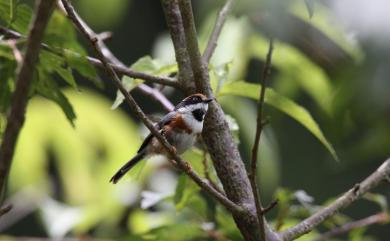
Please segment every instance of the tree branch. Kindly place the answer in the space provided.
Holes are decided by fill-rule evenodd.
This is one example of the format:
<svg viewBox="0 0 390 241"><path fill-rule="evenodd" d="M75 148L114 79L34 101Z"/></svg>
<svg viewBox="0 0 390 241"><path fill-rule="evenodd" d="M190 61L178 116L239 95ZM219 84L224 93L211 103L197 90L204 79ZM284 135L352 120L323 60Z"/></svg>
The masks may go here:
<svg viewBox="0 0 390 241"><path fill-rule="evenodd" d="M249 178L255 202L256 207L256 211L260 230L261 240L266 240L265 234L265 230L262 203L257 184L257 176L256 178L257 170L257 162L258 152L261 134L263 129L263 110L267 78L269 77L271 69L271 65L273 48L273 41L274 40L270 39L268 52L262 74L261 79L260 97L257 105L258 109L257 116L257 122L255 138L252 150L251 168L249 172Z"/></svg>
<svg viewBox="0 0 390 241"><path fill-rule="evenodd" d="M320 210L311 216L307 218L298 224L282 232L281 235L283 241L288 241L293 240L309 232L325 220L333 215L340 210L347 207L352 203L358 199L364 194L368 191L376 187L383 181L390 176L390 157L373 173L360 183L356 185L337 199L334 202Z"/></svg>
<svg viewBox="0 0 390 241"><path fill-rule="evenodd" d="M341 235L347 233L352 230L363 227L371 225L377 223L385 222L390 220L390 216L386 213L378 213L376 214L368 217L355 221L348 223L345 224L339 227L337 227L321 235L317 238L316 238L312 241L325 241L333 237Z"/></svg>
<svg viewBox="0 0 390 241"><path fill-rule="evenodd" d="M10 112L7 119L7 125L3 137L3 142L0 148L0 190L3 190L11 165L17 139L25 118L25 112L28 99L28 94L32 78L35 65L37 63L40 47L44 32L55 2L54 0L41 0L36 2L36 8L33 20L32 21L27 39L26 51L20 70L18 71L15 90L13 94Z"/></svg>
<svg viewBox="0 0 390 241"><path fill-rule="evenodd" d="M233 213L233 217L245 240L260 240L260 232L258 228L255 205L249 180L246 173L244 165L239 153L236 145L233 140L225 115L221 107L216 101L209 104L209 110L206 117L202 135L208 148L219 178L229 199L243 207L248 211L246 215L237 215ZM186 43L192 69L194 73L195 83L198 92L201 92L211 97L213 93L210 86L208 69L206 63L202 60L199 49L194 21L192 8L190 0L181 0L179 3L184 30L186 39ZM271 230L267 225L266 230L269 241L279 239L278 235ZM168 26L172 28L175 26Z"/></svg>
<svg viewBox="0 0 390 241"><path fill-rule="evenodd" d="M219 13L213 29L212 34L211 34L206 48L203 54L202 58L205 63L209 63L212 56L217 46L218 39L222 30L223 27L226 21L226 19L231 9L234 2L234 0L227 0L225 4Z"/></svg>
<svg viewBox="0 0 390 241"><path fill-rule="evenodd" d="M125 64L124 64L118 59L116 57L105 44L101 39L97 38L98 35L88 26L78 14L74 10L74 14L76 18L80 20L80 24L89 35L92 36L97 39L96 43L101 50L102 50L103 56L107 59L109 63L125 69L127 69ZM144 93L149 96L153 98L163 105L163 107L168 110L172 110L173 106L171 102L163 95L156 90L146 85L141 83L136 87L139 89ZM61 0L58 0L58 4L57 5L60 9L61 11L66 12L64 8L61 4Z"/></svg>
<svg viewBox="0 0 390 241"><path fill-rule="evenodd" d="M162 136L152 123L143 112L133 98L126 90L123 86L116 73L113 69L108 63L100 48L96 43L97 39L92 36L85 30L77 17L74 13L73 7L68 0L61 0L68 14L68 16L77 28L89 42L90 42L99 58L103 64L108 74L113 81L116 86L122 93L125 97L126 102L127 102L132 110L151 132L161 143L171 157L176 163L178 167L188 175L205 191L215 198L229 210L234 213L241 213L243 209L228 199L223 195L216 190L195 173L192 169L187 162L183 161L175 152L173 148L166 139L166 138Z"/></svg>
<svg viewBox="0 0 390 241"><path fill-rule="evenodd" d="M156 76L146 73L133 70L128 68L122 64L118 65L114 64L115 63L110 63L110 64L117 74L121 75L125 75L130 77L144 80L148 82L153 83L159 84L172 87L177 89L181 89L180 83L174 78L167 77L161 76ZM0 35L3 35L7 39L21 39L26 38L18 32L9 29L2 26L0 26ZM98 59L88 56L87 55L87 59L91 64L100 68L104 68L102 62ZM52 47L42 42L41 47L44 49L56 54L63 54L57 51ZM69 49L65 51L70 51Z"/></svg>
<svg viewBox="0 0 390 241"><path fill-rule="evenodd" d="M179 70L179 80L182 85L185 89L187 94L195 92L193 69L192 71L190 60L188 54L186 43L185 36L180 10L178 4L178 0L161 0L162 5L164 12L167 24L169 28L172 40L174 47L176 60L178 64Z"/></svg>

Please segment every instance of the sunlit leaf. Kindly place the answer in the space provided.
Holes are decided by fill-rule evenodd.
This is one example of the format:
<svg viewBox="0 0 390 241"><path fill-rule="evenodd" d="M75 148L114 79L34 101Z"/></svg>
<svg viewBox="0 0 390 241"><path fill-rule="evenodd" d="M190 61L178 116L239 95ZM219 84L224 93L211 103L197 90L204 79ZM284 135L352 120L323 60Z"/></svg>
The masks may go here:
<svg viewBox="0 0 390 241"><path fill-rule="evenodd" d="M330 152L334 159L338 160L335 150L325 137L318 125L308 111L303 107L297 104L293 101L285 97L280 95L271 89L267 87L265 99L265 103L270 105L288 115L297 121L302 125L316 137L327 149ZM220 92L220 96L225 95L235 95L247 97L252 98L257 100L259 96L260 85L256 84L249 83L242 81L238 81L227 84L223 86Z"/></svg>
<svg viewBox="0 0 390 241"><path fill-rule="evenodd" d="M280 86L285 85L294 81L295 86L299 86L310 95L325 113L331 114L331 102L333 95L333 89L331 81L323 69L314 63L298 49L297 49L292 46L282 42L275 42L275 46L272 59L272 66L278 70L277 80L276 84ZM259 59L264 60L268 50L268 40L259 34L252 36L249 42L251 53L254 57Z"/></svg>
<svg viewBox="0 0 390 241"><path fill-rule="evenodd" d="M136 61L133 65L130 66L130 69L147 73L152 73L160 68L159 64L149 56L145 56ZM131 78L127 76L123 76L122 78L122 82L126 90L129 92L133 89L139 84L143 82L143 80ZM116 98L112 106L112 109L115 109L123 102L124 98L123 94L122 94L118 89Z"/></svg>
<svg viewBox="0 0 390 241"><path fill-rule="evenodd" d="M313 15L314 13L314 0L304 0L310 19Z"/></svg>

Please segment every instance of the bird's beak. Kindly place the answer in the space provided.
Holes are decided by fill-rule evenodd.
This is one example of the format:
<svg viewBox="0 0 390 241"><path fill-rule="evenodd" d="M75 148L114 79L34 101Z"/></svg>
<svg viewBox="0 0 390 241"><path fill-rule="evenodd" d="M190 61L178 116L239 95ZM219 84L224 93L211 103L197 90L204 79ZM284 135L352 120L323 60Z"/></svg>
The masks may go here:
<svg viewBox="0 0 390 241"><path fill-rule="evenodd" d="M208 103L216 99L214 98L210 98L203 100L204 103Z"/></svg>

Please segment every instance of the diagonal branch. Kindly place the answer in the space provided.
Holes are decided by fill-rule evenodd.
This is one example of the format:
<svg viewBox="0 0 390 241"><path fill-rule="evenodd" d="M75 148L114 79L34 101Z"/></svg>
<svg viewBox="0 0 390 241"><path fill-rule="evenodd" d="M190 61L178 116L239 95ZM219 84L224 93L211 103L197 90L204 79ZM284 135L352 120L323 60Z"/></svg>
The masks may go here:
<svg viewBox="0 0 390 241"><path fill-rule="evenodd" d="M74 14L77 19L79 19L80 26L85 30L87 34L97 39L96 43L101 50L104 57L108 60L109 64L113 64L119 67L126 68L126 65L124 64L118 59L116 57L105 44L101 39L97 38L98 36L83 20L74 10ZM162 104L163 107L167 110L172 110L174 106L172 104L166 97L157 90L150 87L142 83L137 86L138 90L139 89L144 93L149 96L153 98ZM61 11L66 12L63 6L62 5L60 0L58 0L58 4L57 5L60 9Z"/></svg>
<svg viewBox="0 0 390 241"><path fill-rule="evenodd" d="M234 2L234 0L227 0L225 4L219 13L213 29L212 34L211 34L206 48L203 54L202 58L205 63L209 63L212 56L217 46L218 39L221 33L223 27L226 21L226 19L231 9Z"/></svg>
<svg viewBox="0 0 390 241"><path fill-rule="evenodd" d="M348 223L345 224L339 227L337 227L325 233L324 233L317 238L316 238L312 241L325 241L336 236L338 236L347 233L352 230L359 228L368 226L376 223L380 223L390 221L390 217L389 214L385 213L381 212L383 213L378 213L362 219Z"/></svg>
<svg viewBox="0 0 390 241"><path fill-rule="evenodd" d="M118 75L125 75L130 77L144 80L147 82L164 85L165 86L169 86L177 89L181 89L180 83L174 78L167 77L161 76L156 76L146 73L130 69L122 64L118 65L111 63L110 64ZM7 39L24 39L25 37L18 32L9 29L2 26L0 26L0 35L3 35ZM87 60L93 65L98 67L103 68L102 62L98 59L88 56L87 55ZM41 47L46 50L59 55L62 54L61 52L48 45L44 43L41 43ZM70 51L69 49L64 51Z"/></svg>
<svg viewBox="0 0 390 241"><path fill-rule="evenodd" d="M173 148L166 139L161 134L143 112L130 94L126 90L123 86L116 73L111 66L110 66L98 45L96 43L96 38L92 36L85 30L77 17L74 13L73 7L68 0L61 0L67 12L68 16L77 28L88 41L90 42L99 58L103 64L108 74L113 81L116 86L121 92L125 97L126 101L132 110L151 132L161 143L167 151L171 157L176 163L178 167L188 175L205 191L215 198L229 210L234 213L242 213L242 208L231 201L221 194L194 172L187 162L183 161L175 152Z"/></svg>
<svg viewBox="0 0 390 241"><path fill-rule="evenodd" d="M37 5L34 17L32 21L27 39L26 50L21 67L17 75L16 86L13 94L10 112L7 118L7 125L3 137L3 141L0 148L0 194L4 187L10 169L15 147L20 130L24 122L25 116L25 112L28 99L28 94L32 79L34 68L37 62L41 43L46 26L54 6L55 0L41 0L36 2Z"/></svg>
<svg viewBox="0 0 390 241"><path fill-rule="evenodd" d="M262 74L261 79L260 97L257 105L258 109L257 118L257 122L255 138L252 151L251 168L249 172L249 178L253 194L255 200L256 210L259 225L261 240L266 240L265 235L265 227L263 213L263 209L261 200L257 184L257 176L256 178L257 170L257 160L260 141L261 134L263 129L263 110L264 102L266 87L266 81L270 74L273 48L273 41L274 40L270 39L268 52L267 55L266 60Z"/></svg>
<svg viewBox="0 0 390 241"><path fill-rule="evenodd" d="M298 224L282 232L281 235L283 241L290 241L296 239L301 236L309 232L325 220L333 215L340 210L348 206L355 201L360 198L367 192L377 186L383 181L390 176L390 158L388 158L379 168L364 180L361 183L357 184L352 188L337 199L334 202L320 210L311 216L307 218Z"/></svg>

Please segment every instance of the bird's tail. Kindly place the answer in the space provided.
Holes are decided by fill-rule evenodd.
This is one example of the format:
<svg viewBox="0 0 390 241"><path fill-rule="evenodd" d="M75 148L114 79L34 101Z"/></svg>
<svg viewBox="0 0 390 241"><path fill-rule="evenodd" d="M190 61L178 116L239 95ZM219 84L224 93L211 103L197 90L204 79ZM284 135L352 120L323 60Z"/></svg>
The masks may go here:
<svg viewBox="0 0 390 241"><path fill-rule="evenodd" d="M141 160L146 156L146 152L144 150L142 151L141 151L124 165L120 168L110 180L113 184L116 184L119 180L121 178L133 167Z"/></svg>

